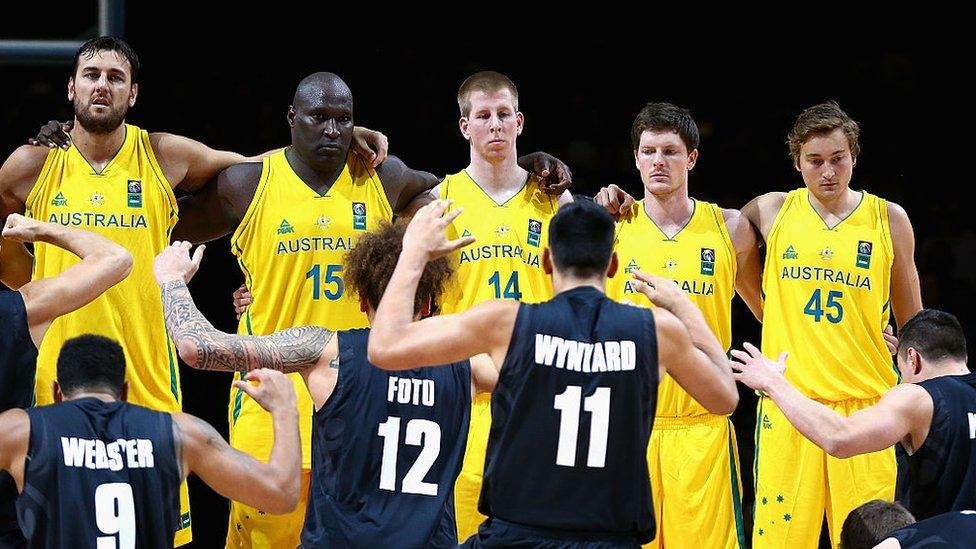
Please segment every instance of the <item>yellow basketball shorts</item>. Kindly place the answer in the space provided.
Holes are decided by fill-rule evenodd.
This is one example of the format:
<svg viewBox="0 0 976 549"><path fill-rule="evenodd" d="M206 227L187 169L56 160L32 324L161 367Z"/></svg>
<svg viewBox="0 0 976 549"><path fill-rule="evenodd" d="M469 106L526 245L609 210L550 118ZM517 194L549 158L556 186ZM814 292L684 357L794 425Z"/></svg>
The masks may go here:
<svg viewBox="0 0 976 549"><path fill-rule="evenodd" d="M311 470L303 469L299 499L296 509L289 513L281 515L272 515L235 501L231 501L226 547L231 548L263 549L294 548L300 546L300 537L305 519L308 494L311 478Z"/></svg>
<svg viewBox="0 0 976 549"><path fill-rule="evenodd" d="M656 537L644 548L739 549L745 547L745 537L741 508L741 486L735 434L730 420L726 416L705 415L688 417L656 417L647 451L656 525Z"/></svg>
<svg viewBox="0 0 976 549"><path fill-rule="evenodd" d="M757 411L755 477L755 520L752 540L754 548L816 547L825 513L832 545L838 546L842 524L851 510L872 499L893 500L897 468L893 448L846 459L834 458L808 440L795 429L770 397L760 397ZM828 407L845 416L875 404L878 399L825 402Z"/></svg>
<svg viewBox="0 0 976 549"><path fill-rule="evenodd" d="M458 538L460 543L477 533L479 526L487 518L477 511L482 483L488 441L491 425L491 395L484 393L476 396L473 402L463 465L455 485L455 504Z"/></svg>

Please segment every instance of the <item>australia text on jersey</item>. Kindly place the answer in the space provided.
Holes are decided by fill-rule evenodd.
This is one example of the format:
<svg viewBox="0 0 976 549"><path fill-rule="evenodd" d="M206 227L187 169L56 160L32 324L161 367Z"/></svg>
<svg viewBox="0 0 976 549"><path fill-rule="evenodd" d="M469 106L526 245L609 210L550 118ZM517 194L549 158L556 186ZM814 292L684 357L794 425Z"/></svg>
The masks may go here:
<svg viewBox="0 0 976 549"><path fill-rule="evenodd" d="M521 246L517 245L503 244L491 244L478 247L465 248L460 251L459 264L499 258L519 259L529 266L533 267L540 268L541 264L540 256L530 251L526 253Z"/></svg>
<svg viewBox="0 0 976 549"><path fill-rule="evenodd" d="M49 218L48 222L69 226L77 227L82 226L86 227L119 228L148 228L146 219L144 215L124 214L110 214L90 212L65 212L57 214L52 213Z"/></svg>

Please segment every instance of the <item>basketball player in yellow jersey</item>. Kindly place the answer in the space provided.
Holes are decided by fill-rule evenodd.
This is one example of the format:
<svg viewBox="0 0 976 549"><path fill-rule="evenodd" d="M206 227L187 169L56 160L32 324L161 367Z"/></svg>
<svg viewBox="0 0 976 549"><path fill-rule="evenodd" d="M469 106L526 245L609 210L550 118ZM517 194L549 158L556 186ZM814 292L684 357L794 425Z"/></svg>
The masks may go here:
<svg viewBox="0 0 976 549"><path fill-rule="evenodd" d="M731 344L731 299L737 291L757 317L761 318L759 253L754 231L741 212L689 198L688 175L698 160L699 130L689 111L668 103L649 103L636 116L631 132L635 161L644 186L644 198L619 212L616 207L623 193L615 185L600 190L595 200L619 217L615 247L622 268L608 281L607 296L616 300L650 308L651 302L635 288L631 273L635 270L673 279L702 312L707 323L727 352ZM735 434L728 416L711 414L668 376L660 381L655 422L647 452L657 528L656 538L644 547L693 548L745 548L745 531L742 523L741 496Z"/></svg>
<svg viewBox="0 0 976 549"><path fill-rule="evenodd" d="M548 242L548 224L560 205L573 200L571 193L547 194L540 180L521 167L517 161L516 141L524 126L524 115L519 111L517 87L507 76L493 71L483 71L468 77L458 91L461 133L470 144L470 163L464 170L448 176L436 187L415 201L411 210L435 198L454 200L455 207L465 207L466 214L451 224L447 230L450 239L472 236L478 239L476 245L453 253L449 258L457 273L441 298L439 308L442 313L459 313L479 303L494 299L540 302L552 298L551 281L542 268L541 255ZM463 540L474 534L485 517L477 511L490 426L490 394L479 394L474 400L464 463L455 488L455 503L458 527L458 539ZM567 170L561 177L568 177L568 168L559 165L557 170Z"/></svg>
<svg viewBox="0 0 976 549"><path fill-rule="evenodd" d="M177 230L178 236L197 241L216 238L233 230L232 251L237 257L253 300L241 319L239 334L268 335L294 326L315 325L334 331L368 327L367 317L356 296L345 291L342 268L344 257L364 233L403 210L415 197L438 183L434 175L411 169L392 155L375 169L350 152L353 126L353 97L350 88L335 74L322 72L309 75L299 84L287 116L291 130L291 145L258 163L243 163L223 171L213 189L181 204L182 211L198 220ZM304 493L294 513L274 517L233 501L229 522L227 542L228 547L297 547L305 517L307 485L310 481L312 401L301 374L291 374L299 399L303 447ZM271 416L239 390L232 387L229 408L231 445L266 462L273 441ZM556 160L539 152L522 158L524 165L546 167Z"/></svg>
<svg viewBox="0 0 976 549"><path fill-rule="evenodd" d="M748 203L742 211L759 230L767 247L763 280L764 310L762 353L774 357L788 351L792 364L785 377L803 394L846 416L872 405L899 381L881 332L893 314L899 327L921 309L919 282L914 259L914 235L908 216L900 206L849 186L859 151L859 126L834 102L812 106L799 115L788 138L791 157L806 186L795 191L767 193ZM756 432L756 501L753 547L812 547L817 543L825 511L833 545L837 545L842 524L848 513L867 500L893 498L896 468L893 449L845 459L833 458L800 435L770 398L759 397Z"/></svg>
<svg viewBox="0 0 976 549"><path fill-rule="evenodd" d="M245 159L241 154L214 150L192 139L164 133L151 133L124 122L127 112L137 101L139 64L136 53L123 41L105 36L84 43L76 55L75 71L68 83L68 95L76 115L70 134L72 144L66 148L20 147L0 167L0 219L21 211L36 219L92 230L127 248L135 258L131 276L85 307L54 322L39 351L36 397L39 404L51 403L57 351L66 339L85 333L103 335L120 342L126 355L131 402L162 411L180 411L181 396L176 355L166 336L159 291L152 282L152 258L167 245L178 215L173 188L196 192L224 168ZM56 276L78 262L74 255L44 244L35 247L34 279ZM1 247L4 283L13 288L21 287L31 276L29 257L20 244ZM175 542L182 545L191 539L188 500L184 484L181 523ZM6 268L9 256L18 258L10 264L18 269Z"/></svg>

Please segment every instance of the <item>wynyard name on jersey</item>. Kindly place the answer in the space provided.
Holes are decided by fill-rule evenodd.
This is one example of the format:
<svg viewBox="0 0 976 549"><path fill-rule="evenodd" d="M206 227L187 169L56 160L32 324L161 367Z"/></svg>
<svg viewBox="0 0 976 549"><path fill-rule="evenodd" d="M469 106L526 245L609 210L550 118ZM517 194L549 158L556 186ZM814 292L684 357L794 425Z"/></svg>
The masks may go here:
<svg viewBox="0 0 976 549"><path fill-rule="evenodd" d="M559 369L586 373L632 371L636 366L636 345L634 341L607 341L591 343L565 339L545 334L535 334L535 364L549 366Z"/></svg>
<svg viewBox="0 0 976 549"><path fill-rule="evenodd" d="M390 376L388 380L388 389L387 396L388 402L402 404L421 405L429 407L433 406L435 402L435 385L433 380L428 379L405 378L394 376Z"/></svg>
<svg viewBox="0 0 976 549"><path fill-rule="evenodd" d="M81 467L89 469L119 471L124 468L154 468L154 462L152 441L147 439L118 439L114 442L106 443L100 440L92 440L73 437L61 437L65 467Z"/></svg>
<svg viewBox="0 0 976 549"><path fill-rule="evenodd" d="M520 245L500 244L490 244L481 246L465 248L460 251L459 265L471 262L501 258L520 259L527 265L532 267L541 268L541 261L539 255L530 251L526 252Z"/></svg>

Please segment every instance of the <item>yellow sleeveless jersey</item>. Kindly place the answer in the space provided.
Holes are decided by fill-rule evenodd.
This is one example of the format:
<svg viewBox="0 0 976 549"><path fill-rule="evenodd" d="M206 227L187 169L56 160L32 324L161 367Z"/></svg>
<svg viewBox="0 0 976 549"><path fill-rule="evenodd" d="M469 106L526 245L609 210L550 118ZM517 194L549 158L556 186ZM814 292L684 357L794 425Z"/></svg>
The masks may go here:
<svg viewBox="0 0 976 549"><path fill-rule="evenodd" d="M493 299L512 299L529 303L541 302L553 298L551 281L542 268L542 251L548 244L548 226L558 207L557 198L544 193L539 187L537 180L531 176L519 192L503 204L497 203L464 171L445 177L440 186L440 199L454 199L453 207L464 207L465 211L448 226L447 235L450 240L470 235L476 238L475 243L454 253L449 258L455 273L440 300L440 310L444 313L459 313L479 303Z"/></svg>
<svg viewBox="0 0 976 549"><path fill-rule="evenodd" d="M67 339L89 333L105 336L119 342L124 350L127 364L126 379L129 384L128 401L165 412L179 410L181 398L176 354L165 330L161 294L152 271L154 258L168 244L171 231L177 220L177 205L171 186L162 173L151 148L148 133L133 125L126 125L125 139L121 148L101 172L97 173L73 145L68 150L52 149L26 202L26 214L32 218L96 232L122 245L132 254L134 261L130 275L91 303L54 321L47 333L39 351L35 398L38 404L52 403L51 382L56 378L56 362L61 346ZM39 242L35 247L34 279L56 276L80 261L73 253Z"/></svg>
<svg viewBox="0 0 976 549"><path fill-rule="evenodd" d="M701 310L708 325L727 351L731 344L731 309L737 265L735 252L721 210L715 204L694 200L694 210L688 223L670 240L648 216L642 200L633 205L631 213L618 223L615 245L619 263L618 272L607 282L607 295L612 299L646 307L653 306L645 295L635 290L631 273L636 269L652 274L673 279ZM656 417L676 417L705 415L710 413L680 387L671 377L667 376L660 382Z"/></svg>
<svg viewBox="0 0 976 549"><path fill-rule="evenodd" d="M781 351L788 351L786 377L808 396L825 401L878 398L898 382L898 378L881 334L890 317L889 289L893 254L886 201L861 190L861 201L849 216L832 228L828 227L811 205L808 190L804 188L789 192L768 236L763 282L764 316L762 331L762 351L774 359Z"/></svg>
<svg viewBox="0 0 976 549"><path fill-rule="evenodd" d="M366 231L375 229L380 221L391 220L393 214L378 176L358 155L350 154L345 168L326 194L322 197L306 185L291 168L283 150L264 159L260 181L244 218L232 237L231 244L254 300L241 320L238 331L243 334L266 335L295 326L316 325L334 331L368 327L367 316L361 311L358 295L347 290L342 275L344 257ZM232 445L267 462L273 441L271 416L241 391L232 388L229 415ZM310 436L313 405L302 377L296 373L290 374L298 396L304 467L310 468Z"/></svg>

